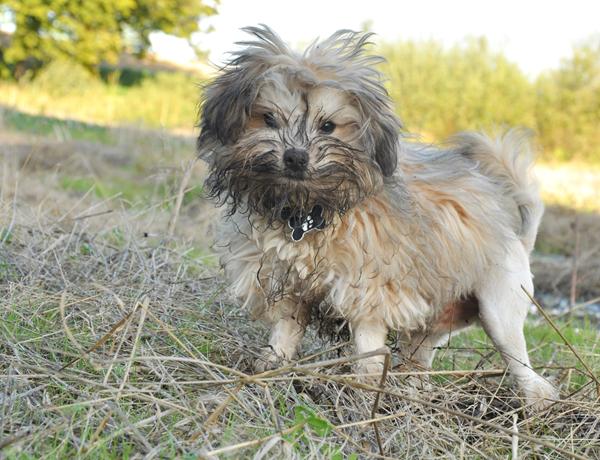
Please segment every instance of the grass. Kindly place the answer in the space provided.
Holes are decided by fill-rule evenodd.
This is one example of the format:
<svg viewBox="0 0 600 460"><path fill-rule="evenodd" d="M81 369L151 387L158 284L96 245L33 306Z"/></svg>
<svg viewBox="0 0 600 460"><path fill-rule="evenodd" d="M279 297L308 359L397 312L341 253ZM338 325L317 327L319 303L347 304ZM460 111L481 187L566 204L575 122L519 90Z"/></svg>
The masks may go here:
<svg viewBox="0 0 600 460"><path fill-rule="evenodd" d="M372 428L367 422L373 400L365 390L335 381L349 372L344 361L335 366L318 365L326 358L338 357L327 340L313 337L303 354L319 354L304 363L314 366L307 372L278 370L258 380L240 379L263 342L265 332L223 301L222 284L202 262L186 260L177 244L146 246L133 239L118 248L98 244L92 254L82 254L77 242L85 237L77 231L69 243L53 225L44 232L17 232L16 240L5 248L16 270L10 276L3 272L0 333L2 361L4 433L20 436L2 449L6 458L74 458L126 458L133 453L163 457L203 455L212 450L229 449L221 457L252 457L272 439L282 439L270 447L272 456L294 453L303 457L350 458L377 451ZM598 406L589 380L569 351L544 323L527 326L534 364L561 382L563 395L580 391L540 417L518 411L517 398L503 378L476 374L466 379L451 375L432 378L432 389L418 396L433 402L434 408L407 401L416 396L392 371L389 394L382 403L380 416L402 414L378 424L386 440L386 454L394 457L407 455L475 455L478 450L490 456L507 456L511 451L511 440L489 426L449 415L446 410L458 410L499 426L511 426L512 414L517 414L519 428L530 435L580 454L594 454L593 443L597 441ZM448 347L440 351L434 369L504 369L500 359L481 332L476 329L453 340ZM594 369L599 371L598 332L580 323L561 324L564 333ZM520 455L551 454L547 449L526 441L520 443ZM102 345L93 345L125 317L124 323ZM189 275L191 264L204 275ZM246 441L253 445L230 448Z"/></svg>
<svg viewBox="0 0 600 460"><path fill-rule="evenodd" d="M81 70L70 72L68 67L55 74L54 69L49 69L47 78L43 75L32 82L17 83L8 81L0 81L0 104L27 113L64 119L72 119L93 124L142 126L154 128L178 129L188 133L193 129L202 77L189 75L184 73L160 73L144 78L139 84L128 87L105 83L85 77L64 80L66 74L80 75ZM39 130L44 130L49 127L41 125ZM22 124L22 120L15 120L15 124Z"/></svg>
<svg viewBox="0 0 600 460"><path fill-rule="evenodd" d="M376 457L379 451L371 418L375 388L363 385L352 376L351 349L311 331L304 344L303 361L294 368L282 368L254 377L251 364L266 341L266 329L230 304L209 245L216 216L212 205L199 199L204 169L196 163L172 234L170 230L180 181L194 154L193 140L154 132L106 128L105 139L77 139L74 133L59 138L53 130L31 136L27 122L17 131L0 131L2 182L0 205L0 456L7 459L46 458L311 458L350 459ZM519 434L516 452L522 458L600 457L600 403L590 375L544 320L534 313L526 327L533 365L560 385L562 400L539 415L523 408L498 355L483 332L477 328L455 338L437 354L434 369L447 373L431 375L431 388L417 392L404 379L408 371L396 355L376 415L386 457L397 458L507 458L513 454L515 424ZM600 335L592 316L555 317L564 335L595 373L600 375ZM553 254L570 267L571 237L568 232L573 211L550 207L543 235ZM556 290L568 296L561 282L553 286L560 272L537 262L534 266L539 293ZM582 259L581 288L593 292L594 284L585 280L588 265ZM582 233L590 241L596 220L587 222L582 214Z"/></svg>
<svg viewBox="0 0 600 460"><path fill-rule="evenodd" d="M545 202L572 208L582 211L594 213L600 213L600 166L595 164L575 163L550 163L537 166L536 173L543 185L542 192Z"/></svg>
<svg viewBox="0 0 600 460"><path fill-rule="evenodd" d="M52 135L61 138L90 141L105 144L114 144L116 140L111 137L109 129L103 126L86 123L70 120L63 120L52 117L48 117L40 115L32 115L20 111L5 108L1 109L1 121L7 129L35 135L47 136Z"/></svg>

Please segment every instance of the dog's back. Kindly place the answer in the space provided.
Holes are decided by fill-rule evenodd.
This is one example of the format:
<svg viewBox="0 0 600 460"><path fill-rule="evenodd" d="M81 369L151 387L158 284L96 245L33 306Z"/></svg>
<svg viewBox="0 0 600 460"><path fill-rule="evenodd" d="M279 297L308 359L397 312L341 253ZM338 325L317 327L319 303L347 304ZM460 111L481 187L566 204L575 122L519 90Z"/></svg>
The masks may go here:
<svg viewBox="0 0 600 460"><path fill-rule="evenodd" d="M499 228L498 238L504 239L514 234L520 239L529 254L533 248L539 225L544 209L537 183L532 175L533 156L530 149L529 136L523 130L511 130L502 135L491 137L481 133L473 132L463 133L453 137L450 148L442 149L422 144L403 144L400 154L400 166L398 174L410 185L435 189L440 193L452 195L472 213L477 214L478 221L489 221L489 225L496 227L501 223L507 225L506 229ZM483 201L487 206L491 202L496 202L498 206L496 212L488 207L481 209Z"/></svg>

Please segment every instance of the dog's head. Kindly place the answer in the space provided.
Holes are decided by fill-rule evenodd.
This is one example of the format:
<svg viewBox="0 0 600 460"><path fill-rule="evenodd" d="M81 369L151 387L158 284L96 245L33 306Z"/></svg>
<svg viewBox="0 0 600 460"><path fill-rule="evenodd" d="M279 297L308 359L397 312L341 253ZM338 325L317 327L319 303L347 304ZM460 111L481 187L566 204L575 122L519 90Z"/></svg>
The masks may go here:
<svg viewBox="0 0 600 460"><path fill-rule="evenodd" d="M254 41L240 43L244 48L238 52L217 78L205 88L198 143L200 155L208 161L210 169L207 185L210 193L235 209L258 213L271 221L279 219L283 209L303 211L319 203L327 213L342 212L379 189L396 168L398 135L400 126L378 72L374 67L382 58L364 53L370 35L341 30L324 41L314 43L302 54L294 52L269 28L263 26L243 29L255 37Z"/></svg>

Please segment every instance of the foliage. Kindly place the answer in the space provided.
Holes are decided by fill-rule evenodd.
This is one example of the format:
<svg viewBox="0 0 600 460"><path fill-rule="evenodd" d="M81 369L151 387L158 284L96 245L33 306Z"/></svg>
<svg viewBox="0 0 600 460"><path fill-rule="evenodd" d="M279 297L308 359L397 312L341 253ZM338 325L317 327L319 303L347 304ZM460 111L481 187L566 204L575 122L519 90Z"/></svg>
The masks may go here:
<svg viewBox="0 0 600 460"><path fill-rule="evenodd" d="M27 112L74 120L113 125L117 124L138 125L153 127L182 128L191 131L196 120L196 109L199 90L198 85L200 77L180 72L158 72L143 78L139 84L128 87L105 83L98 79L90 78L87 70L71 62L57 61L41 71L36 78L18 83L0 82L0 104L17 107Z"/></svg>
<svg viewBox="0 0 600 460"><path fill-rule="evenodd" d="M400 115L407 124L408 131L421 133L426 140L442 141L458 131L469 129L490 129L507 126L525 126L534 130L543 149L542 158L549 160L567 160L600 161L600 43L599 39L575 47L571 58L564 60L559 68L541 75L536 81L530 81L516 65L511 63L500 53L491 51L484 39L470 39L463 45L447 49L437 42L404 42L383 45L382 50L387 60L382 69L389 78L388 87Z"/></svg>
<svg viewBox="0 0 600 460"><path fill-rule="evenodd" d="M555 159L582 159L600 161L600 39L583 44L575 49L572 57L563 61L559 69L548 72L540 77L537 82L536 118L537 126L545 147L551 151Z"/></svg>
<svg viewBox="0 0 600 460"><path fill-rule="evenodd" d="M148 49L150 33L160 31L188 39L199 27L198 22L200 18L212 15L217 11L200 0L92 0L88 1L70 0L6 0L6 5L12 14L16 27L9 47L5 50L3 59L14 68L15 76L21 77L28 68L38 68L59 57L75 60L92 71L96 71L97 67L102 61L115 62L122 51L127 50L141 55Z"/></svg>
<svg viewBox="0 0 600 460"><path fill-rule="evenodd" d="M38 91L47 89L49 95L56 98L65 97L74 94L84 95L93 92L97 92L101 83L88 69L74 61L60 58L51 62L48 66L43 68L32 82L33 88Z"/></svg>
<svg viewBox="0 0 600 460"><path fill-rule="evenodd" d="M534 94L529 82L516 65L509 62L502 54L491 51L484 39L468 40L465 46L456 46L448 50L436 42L414 42L410 41L384 45L382 50L387 62L382 70L389 78L389 91L403 120L408 123L409 130L419 132L435 139L444 139L460 130L468 128L484 128L494 125L533 125Z"/></svg>

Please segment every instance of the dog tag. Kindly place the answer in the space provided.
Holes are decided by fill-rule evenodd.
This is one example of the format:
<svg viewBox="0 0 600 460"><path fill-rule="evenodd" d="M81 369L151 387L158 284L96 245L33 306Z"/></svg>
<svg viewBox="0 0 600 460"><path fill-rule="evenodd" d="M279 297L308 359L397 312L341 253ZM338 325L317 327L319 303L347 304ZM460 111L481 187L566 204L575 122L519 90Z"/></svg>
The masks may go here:
<svg viewBox="0 0 600 460"><path fill-rule="evenodd" d="M323 209L321 205L315 205L309 213L305 215L301 212L291 216L288 220L288 226L292 231L291 236L294 241L301 241L305 233L315 229L322 229L326 226L324 218L322 214L323 213Z"/></svg>

